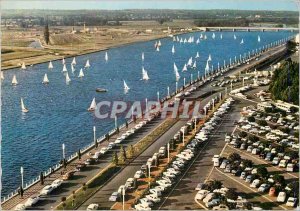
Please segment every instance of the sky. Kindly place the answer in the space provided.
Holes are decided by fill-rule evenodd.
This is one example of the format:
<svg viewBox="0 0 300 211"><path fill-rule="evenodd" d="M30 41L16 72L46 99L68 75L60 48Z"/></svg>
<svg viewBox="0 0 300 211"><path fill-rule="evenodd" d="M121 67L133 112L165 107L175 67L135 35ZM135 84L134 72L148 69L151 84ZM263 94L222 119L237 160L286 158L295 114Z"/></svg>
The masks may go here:
<svg viewBox="0 0 300 211"><path fill-rule="evenodd" d="M195 9L199 10L204 9L229 9L252 10L275 10L294 11L298 11L298 7L295 2L300 0L1 0L1 9L47 9L60 10L97 9L110 10L133 9Z"/></svg>

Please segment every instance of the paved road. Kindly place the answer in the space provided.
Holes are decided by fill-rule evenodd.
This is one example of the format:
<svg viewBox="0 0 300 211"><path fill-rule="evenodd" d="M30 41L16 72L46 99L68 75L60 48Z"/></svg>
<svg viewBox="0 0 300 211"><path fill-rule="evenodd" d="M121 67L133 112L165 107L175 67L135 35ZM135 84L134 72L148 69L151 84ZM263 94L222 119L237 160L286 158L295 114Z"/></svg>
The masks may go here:
<svg viewBox="0 0 300 211"><path fill-rule="evenodd" d="M240 114L239 114L241 107L245 106L245 104L237 104L238 100L233 106L229 112L222 117L222 122L219 127L215 129L209 141L202 149L199 153L191 167L185 172L186 174L181 176L181 177L175 188L171 190L171 192L162 199L162 202L154 209L172 210L177 209L175 210L199 209L199 206L195 203L194 198L196 193L194 189L199 182L203 183L207 178L212 169L212 162L211 160L214 154L220 154L225 145L224 138L226 133L229 134L233 131L235 126L232 123L240 118Z"/></svg>

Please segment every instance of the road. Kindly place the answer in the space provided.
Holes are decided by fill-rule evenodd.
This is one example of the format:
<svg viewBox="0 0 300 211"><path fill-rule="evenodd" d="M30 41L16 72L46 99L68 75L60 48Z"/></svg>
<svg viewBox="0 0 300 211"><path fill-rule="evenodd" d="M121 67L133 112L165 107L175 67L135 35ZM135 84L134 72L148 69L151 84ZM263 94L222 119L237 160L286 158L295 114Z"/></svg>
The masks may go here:
<svg viewBox="0 0 300 211"><path fill-rule="evenodd" d="M195 203L194 198L196 193L194 189L198 183L202 183L208 178L210 173L212 170L212 157L216 154L220 154L225 145L224 138L226 133L229 134L233 131L235 127L233 123L234 121L239 119L240 115L239 113L241 109L246 104L240 104L237 100L233 105L229 112L222 117L222 123L214 130L213 134L205 146L201 150L198 154L194 162L180 178L178 182L175 184L175 188L170 191L168 195L163 198L161 203L153 209L172 210L176 209L180 210L195 209L199 209L199 206Z"/></svg>

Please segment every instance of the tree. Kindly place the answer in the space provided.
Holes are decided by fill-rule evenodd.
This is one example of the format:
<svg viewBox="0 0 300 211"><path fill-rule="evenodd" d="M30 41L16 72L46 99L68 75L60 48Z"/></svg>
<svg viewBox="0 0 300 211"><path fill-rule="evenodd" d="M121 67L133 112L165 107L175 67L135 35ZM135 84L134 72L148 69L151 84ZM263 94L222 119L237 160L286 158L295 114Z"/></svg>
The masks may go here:
<svg viewBox="0 0 300 211"><path fill-rule="evenodd" d="M273 111L273 109L269 107L267 107L264 109L266 113L272 113Z"/></svg>
<svg viewBox="0 0 300 211"><path fill-rule="evenodd" d="M264 120L259 120L258 123L260 126L268 126L267 122Z"/></svg>
<svg viewBox="0 0 300 211"><path fill-rule="evenodd" d="M220 189L222 186L223 185L221 181L217 180L211 180L213 181L208 181L207 184L207 190L212 191L216 189Z"/></svg>
<svg viewBox="0 0 300 211"><path fill-rule="evenodd" d="M248 119L249 122L255 122L255 118L253 116L249 116Z"/></svg>
<svg viewBox="0 0 300 211"><path fill-rule="evenodd" d="M285 151L285 147L282 145L278 146L275 147L277 148L275 148L277 153L283 153Z"/></svg>
<svg viewBox="0 0 300 211"><path fill-rule="evenodd" d="M299 109L295 107L291 107L290 110L291 113L295 113L298 112Z"/></svg>
<svg viewBox="0 0 300 211"><path fill-rule="evenodd" d="M44 34L44 38L47 45L49 44L50 40L49 26L48 21L47 21L45 25Z"/></svg>
<svg viewBox="0 0 300 211"><path fill-rule="evenodd" d="M112 163L116 165L117 166L119 161L118 158L118 156L116 152L114 152L113 155L112 159Z"/></svg>
<svg viewBox="0 0 300 211"><path fill-rule="evenodd" d="M259 138L253 135L252 135L248 137L250 141L255 142L256 142L260 139Z"/></svg>
<svg viewBox="0 0 300 211"><path fill-rule="evenodd" d="M267 178L269 174L267 169L266 168L266 167L261 166L257 168L257 176L258 174L261 178L265 178L266 179Z"/></svg>
<svg viewBox="0 0 300 211"><path fill-rule="evenodd" d="M231 162L238 161L242 158L241 157L238 153L231 153L228 157L228 160Z"/></svg>
<svg viewBox="0 0 300 211"><path fill-rule="evenodd" d="M289 151L287 154L292 160L300 158L299 157L299 155L297 151Z"/></svg>
<svg viewBox="0 0 300 211"><path fill-rule="evenodd" d="M72 191L72 205L74 208L75 204L76 195L75 191Z"/></svg>
<svg viewBox="0 0 300 211"><path fill-rule="evenodd" d="M237 200L238 196L238 194L236 193L237 192L232 189L229 189L226 193L226 195L225 193L226 198L233 200Z"/></svg>
<svg viewBox="0 0 300 211"><path fill-rule="evenodd" d="M65 209L66 203L65 204L66 199L67 198L63 196L62 198L61 196L61 200L63 208L64 209Z"/></svg>
<svg viewBox="0 0 300 211"><path fill-rule="evenodd" d="M130 147L128 153L128 157L131 158L134 156L135 151L133 145L130 145Z"/></svg>
<svg viewBox="0 0 300 211"><path fill-rule="evenodd" d="M273 177L273 179L275 183L276 184L281 186L285 186L285 179L283 175L275 174Z"/></svg>
<svg viewBox="0 0 300 211"><path fill-rule="evenodd" d="M244 159L243 161L242 159L242 164L246 169L247 167L252 168L253 166L253 161L252 160Z"/></svg>
<svg viewBox="0 0 300 211"><path fill-rule="evenodd" d="M122 144L121 146L120 151L120 157L119 157L121 162L124 163L126 159L126 153L124 148Z"/></svg>
<svg viewBox="0 0 300 211"><path fill-rule="evenodd" d="M82 183L82 188L84 192L85 194L86 192L87 186L86 188L86 183Z"/></svg>
<svg viewBox="0 0 300 211"><path fill-rule="evenodd" d="M239 137L244 138L248 135L247 134L245 131L242 131L238 133Z"/></svg>

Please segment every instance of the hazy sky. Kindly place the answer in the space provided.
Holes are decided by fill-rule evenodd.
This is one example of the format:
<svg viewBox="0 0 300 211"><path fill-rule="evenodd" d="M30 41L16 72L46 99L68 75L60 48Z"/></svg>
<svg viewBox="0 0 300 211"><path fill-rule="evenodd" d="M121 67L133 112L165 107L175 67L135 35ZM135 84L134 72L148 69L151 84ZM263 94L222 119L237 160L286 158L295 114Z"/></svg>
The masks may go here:
<svg viewBox="0 0 300 211"><path fill-rule="evenodd" d="M298 0L0 0L2 9L56 9L67 10L71 9L75 10L80 9L104 9L108 10L115 9L117 10L122 9L230 9L253 10L289 10L298 11L298 7L295 2Z"/></svg>

